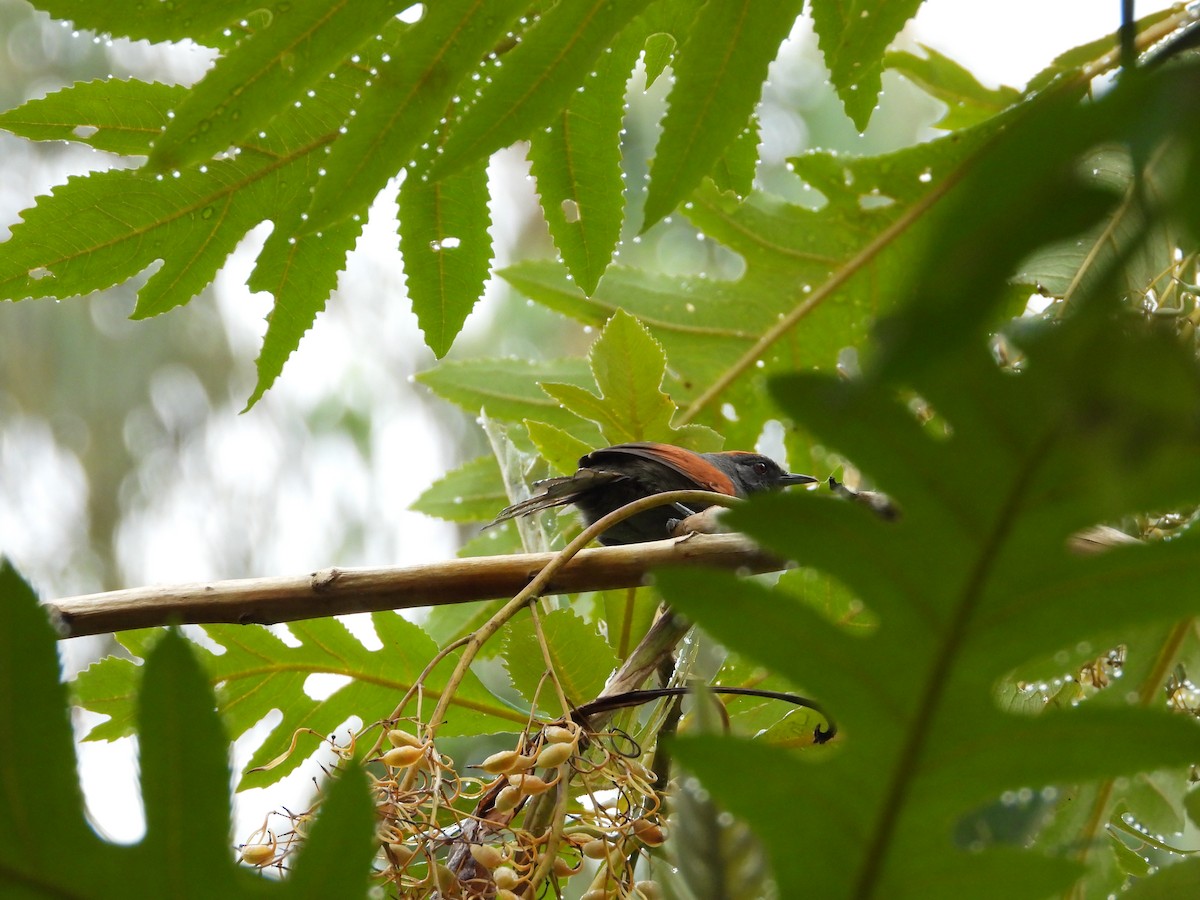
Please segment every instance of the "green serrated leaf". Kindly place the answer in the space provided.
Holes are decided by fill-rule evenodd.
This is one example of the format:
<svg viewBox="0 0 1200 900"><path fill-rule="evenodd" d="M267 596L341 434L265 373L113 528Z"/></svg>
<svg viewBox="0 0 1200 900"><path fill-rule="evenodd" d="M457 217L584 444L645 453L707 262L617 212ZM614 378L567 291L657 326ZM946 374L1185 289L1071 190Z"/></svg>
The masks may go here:
<svg viewBox="0 0 1200 900"><path fill-rule="evenodd" d="M470 312L482 294L492 258L492 245L489 232L487 163L479 162L436 182L425 182L414 176L405 179L399 194L400 245L404 260L407 289L427 344L439 359L446 354Z"/></svg>
<svg viewBox="0 0 1200 900"><path fill-rule="evenodd" d="M343 765L327 789L320 805L320 813L305 841L303 849L286 884L297 898L310 900L340 896L356 898L369 896L371 861L379 846L375 826L376 807L370 794L368 778L358 764Z"/></svg>
<svg viewBox="0 0 1200 900"><path fill-rule="evenodd" d="M920 57L907 51L892 51L887 53L884 60L885 66L900 73L932 96L946 104L948 110L936 124L943 129L954 130L978 124L1020 101L1022 95L1015 88L1004 86L994 89L985 87L971 73L949 57L926 45L920 45L924 56Z"/></svg>
<svg viewBox="0 0 1200 900"><path fill-rule="evenodd" d="M849 635L803 605L784 602L782 593L714 573L663 573L657 583L671 605L693 617L724 644L811 689L853 739L822 770L809 792L789 795L791 809L821 808L825 797L858 793L839 813L862 842L818 839L829 823L811 819L812 832L795 818L785 846L814 841L808 873L841 896L853 891L905 897L918 863L951 853L948 833L920 823L950 822L1006 789L1114 776L1182 764L1194 757L1198 739L1192 724L1162 711L1090 704L1034 718L1003 713L991 703L992 685L1017 663L1112 629L1191 615L1188 582L1200 556L1200 539L1132 547L1093 558L1069 557L1061 548L1066 537L1085 523L1200 495L1200 476L1177 468L1200 449L1200 430L1191 412L1200 401L1200 373L1186 351L1162 336L1115 332L1098 313L1025 340L1026 364L1019 378L999 372L984 346L960 345L909 385L953 424L950 441L933 439L894 398L896 383L842 382L828 376L794 375L772 385L785 409L877 478L905 512L891 524L833 497L804 494L766 496L730 514L731 523L783 557L822 567L858 593L880 622L867 637ZM736 813L753 805L708 782ZM1170 374L1177 391L1164 398L1151 371ZM893 817L877 817L886 797L904 797ZM1046 885L1024 892L1007 881L1007 896L1043 896ZM1124 462L1132 441L1142 455L1134 473ZM1012 876L1018 879L1041 864L1031 857ZM961 878L967 857L945 862ZM1098 739L1105 743L1102 758L1085 748ZM771 835L770 821L756 818L759 834ZM1087 411L1106 409L1102 423Z"/></svg>
<svg viewBox="0 0 1200 900"><path fill-rule="evenodd" d="M526 136L549 121L593 69L601 53L612 43L614 37L649 4L649 0L586 0L582 2L556 4L525 32L522 42L503 56L475 101L466 110L445 143L443 151L430 168L430 177L441 178Z"/></svg>
<svg viewBox="0 0 1200 900"><path fill-rule="evenodd" d="M181 86L113 78L79 83L0 114L0 127L14 134L33 140L46 141L60 140L80 142L99 150L128 155L148 155L153 141L169 121L167 112L178 104L187 91Z"/></svg>
<svg viewBox="0 0 1200 900"><path fill-rule="evenodd" d="M470 522L489 521L508 502L503 483L494 456L482 456L448 473L424 491L409 507L414 511L454 522Z"/></svg>
<svg viewBox="0 0 1200 900"><path fill-rule="evenodd" d="M571 706L578 706L595 698L603 688L607 678L615 668L617 661L605 640L594 627L588 624L570 609L559 609L541 615L541 625L548 646L554 674ZM524 617L511 624L505 638L502 656L513 685L530 703L536 702L540 709L556 714L560 712L552 682L543 682L546 663L531 620Z"/></svg>
<svg viewBox="0 0 1200 900"><path fill-rule="evenodd" d="M186 639L171 630L159 640L146 661L138 704L139 772L146 817L146 838L138 849L147 863L145 870L152 896L187 895L200 883L215 895L230 892L236 871L231 853L228 743L215 710L210 686ZM187 833L193 836L185 842L179 838Z"/></svg>
<svg viewBox="0 0 1200 900"><path fill-rule="evenodd" d="M17 896L35 896L28 879L36 875L35 884L47 879L65 893L86 896L94 873L61 864L60 841L70 841L76 859L97 860L99 841L85 823L83 801L77 778L66 692L60 681L53 629L31 588L5 559L0 561L0 886L6 891L28 891ZM38 734L38 752L29 752L28 739L31 733Z"/></svg>
<svg viewBox="0 0 1200 900"><path fill-rule="evenodd" d="M668 431L675 406L661 388L666 365L666 357L662 347L642 324L624 311L617 311L609 321L589 352L589 360L596 383L603 397L625 424L627 437L605 433L614 444L626 440L646 440Z"/></svg>
<svg viewBox="0 0 1200 900"><path fill-rule="evenodd" d="M320 234L308 234L298 237L287 236L284 230L275 230L265 243L254 270L247 283L251 289L267 291L275 297L276 303L268 317L268 324L261 351L256 361L257 383L246 405L246 410L254 405L273 384L281 373L284 365L314 322L335 287L345 260L361 232L361 223L352 221L339 224Z"/></svg>
<svg viewBox="0 0 1200 900"><path fill-rule="evenodd" d="M403 35L395 52L377 65L370 89L366 91L344 133L332 146L325 165L326 174L317 185L310 211L309 227L315 230L356 212L364 212L380 189L409 161L419 156L418 149L436 129L440 119L453 110L455 93L487 53L501 40L506 30L526 7L514 0L451 0L430 5L416 24Z"/></svg>
<svg viewBox="0 0 1200 900"><path fill-rule="evenodd" d="M709 174L717 190L731 192L743 198L751 192L758 162L759 124L756 116L752 116L749 125L738 133Z"/></svg>
<svg viewBox="0 0 1200 900"><path fill-rule="evenodd" d="M541 457L547 461L553 469L562 474L571 475L577 470L580 458L598 447L578 438L564 430L542 422L526 420L525 424L530 438Z"/></svg>
<svg viewBox="0 0 1200 900"><path fill-rule="evenodd" d="M235 865L231 846L228 747L205 673L183 637L158 630L152 643L148 633L130 641L141 648L150 643L138 706L140 779L148 832L140 844L131 847L105 844L88 824L78 784L65 686L60 683L54 635L47 617L26 585L5 561L0 569L0 718L0 895L18 900L54 897L94 898L171 896L243 900L273 896L317 899L333 888L347 896L365 896L374 827L373 807L361 775L331 789L299 858L296 875L281 883ZM37 752L28 752L28 734L38 734ZM69 846L72 865L63 865L63 846Z"/></svg>
<svg viewBox="0 0 1200 900"><path fill-rule="evenodd" d="M244 28L265 26L273 13L259 0L215 0L202 4L187 4L184 8L172 2L151 3L126 1L98 4L85 0L39 0L38 8L56 18L73 23L75 27L136 40L143 39L153 42L192 40L208 46L219 47L232 43L232 37L222 31L243 33Z"/></svg>
<svg viewBox="0 0 1200 900"><path fill-rule="evenodd" d="M164 171L207 160L250 135L332 70L357 47L378 32L405 4L396 0L291 0L274 6L260 26L249 30L234 48L221 57L200 82L189 91L151 151L149 166Z"/></svg>
<svg viewBox="0 0 1200 900"><path fill-rule="evenodd" d="M255 400L272 381L324 302L359 228L351 221L324 233L295 238L309 197L306 185L317 177L321 154L365 77L362 72L344 66L313 101L278 116L269 131L245 146L237 156L167 176L141 171L108 171L70 180L24 213L25 222L15 227L0 265L0 296L65 298L108 287L132 277L161 258L165 263L142 287L134 317L154 315L186 302L206 285L244 234L266 217L275 225L249 283L255 288L275 291L278 316L273 319L259 364L260 378ZM128 91L118 83L105 83L119 96ZM156 87L150 93L163 94L169 89Z"/></svg>
<svg viewBox="0 0 1200 900"><path fill-rule="evenodd" d="M546 422L573 431L581 421L574 414L562 409L537 386L538 379L582 385L592 383L591 375L585 360L571 359L534 363L517 360L496 360L479 359L466 361L446 361L416 378L439 396L456 404L474 415L486 406L489 415L504 421L517 422L527 418Z"/></svg>
<svg viewBox="0 0 1200 900"><path fill-rule="evenodd" d="M581 90L544 130L536 131L530 138L529 158L550 232L568 270L585 293L592 293L611 260L621 233L623 197L620 138L624 115L625 87L640 44L640 35L629 28L603 56Z"/></svg>
<svg viewBox="0 0 1200 900"><path fill-rule="evenodd" d="M1144 879L1140 879L1120 896L1129 900L1177 900L1184 897L1195 895L1200 891L1200 859L1191 859L1163 868L1152 876Z"/></svg>
<svg viewBox="0 0 1200 900"><path fill-rule="evenodd" d="M642 231L671 213L700 182L744 128L759 99L768 68L804 5L798 0L769 4L746 0L704 4L673 63L675 82L651 167Z"/></svg>
<svg viewBox="0 0 1200 900"><path fill-rule="evenodd" d="M297 729L308 728L319 734L331 734L352 715L368 720L388 714L438 648L420 628L394 613L374 613L371 618L384 649L369 652L338 621L331 619L292 623L289 629L302 646L290 648L265 628L215 625L204 627L210 638L226 649L221 655L204 652L201 656L211 684L219 686L219 707L232 734L241 734L274 708L283 710L283 720L247 763L251 769L285 754ZM508 729L526 718L493 697L470 673L452 703L450 719L441 730L445 734L475 734ZM276 768L244 774L239 789L271 784L294 769L315 746L315 737L301 741L301 749ZM349 676L352 681L322 700L313 700L303 690L308 676L321 673ZM426 679L426 691L437 694L453 665L453 658ZM94 691L88 683L94 676L94 667L81 674L78 680L81 703ZM107 696L104 711L112 714L133 698ZM137 667L125 660L111 665L129 667L131 689L137 684Z"/></svg>
<svg viewBox="0 0 1200 900"><path fill-rule="evenodd" d="M830 73L831 80L848 115L860 132L865 130L880 93L884 55L887 47L919 8L922 0L898 0L883 5L866 0L814 0L811 9L819 45Z"/></svg>
<svg viewBox="0 0 1200 900"><path fill-rule="evenodd" d="M716 449L721 437L708 429L683 431L672 428L671 423L676 408L671 399L661 388L666 366L666 358L661 346L644 326L631 316L618 308L589 352L589 360L596 384L602 393L598 396L578 385L541 382L542 389L566 409L583 418L596 422L609 444L631 441L658 440L696 446L691 449Z"/></svg>
<svg viewBox="0 0 1200 900"><path fill-rule="evenodd" d="M643 62L646 73L646 87L650 88L665 69L672 61L676 47L676 41L674 35L663 32L658 32L648 36L645 41Z"/></svg>
<svg viewBox="0 0 1200 900"><path fill-rule="evenodd" d="M674 793L666 849L681 874L693 900L755 900L770 895L770 871L761 842L745 824L722 812L708 792L692 779L685 779Z"/></svg>

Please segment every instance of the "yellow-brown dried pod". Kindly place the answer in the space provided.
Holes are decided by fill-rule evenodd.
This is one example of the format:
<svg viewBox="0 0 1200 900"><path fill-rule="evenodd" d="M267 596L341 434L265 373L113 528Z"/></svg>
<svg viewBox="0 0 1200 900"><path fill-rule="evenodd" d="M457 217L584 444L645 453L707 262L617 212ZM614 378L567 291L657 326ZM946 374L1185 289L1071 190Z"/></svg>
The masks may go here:
<svg viewBox="0 0 1200 900"><path fill-rule="evenodd" d="M382 759L385 765L394 768L402 768L410 766L420 761L424 755L424 749L419 746L403 746L394 748L383 754Z"/></svg>
<svg viewBox="0 0 1200 900"><path fill-rule="evenodd" d="M537 768L557 768L571 758L575 751L574 743L552 743L545 746L537 756L536 764Z"/></svg>
<svg viewBox="0 0 1200 900"><path fill-rule="evenodd" d="M273 861L276 855L277 847L272 844L247 844L241 848L240 857L242 861L252 866L261 867L267 865Z"/></svg>
<svg viewBox="0 0 1200 900"><path fill-rule="evenodd" d="M387 732L387 737L392 746L397 748L406 746L415 747L423 746L421 740L417 737L408 732L398 729L392 729Z"/></svg>

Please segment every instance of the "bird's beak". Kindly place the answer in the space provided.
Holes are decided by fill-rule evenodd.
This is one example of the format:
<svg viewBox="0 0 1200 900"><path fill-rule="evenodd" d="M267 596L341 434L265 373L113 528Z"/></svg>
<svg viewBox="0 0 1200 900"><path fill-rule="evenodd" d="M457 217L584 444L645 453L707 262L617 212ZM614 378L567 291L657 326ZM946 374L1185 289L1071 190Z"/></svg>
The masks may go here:
<svg viewBox="0 0 1200 900"><path fill-rule="evenodd" d="M782 486L816 483L820 481L820 479L809 475L785 473L777 482Z"/></svg>

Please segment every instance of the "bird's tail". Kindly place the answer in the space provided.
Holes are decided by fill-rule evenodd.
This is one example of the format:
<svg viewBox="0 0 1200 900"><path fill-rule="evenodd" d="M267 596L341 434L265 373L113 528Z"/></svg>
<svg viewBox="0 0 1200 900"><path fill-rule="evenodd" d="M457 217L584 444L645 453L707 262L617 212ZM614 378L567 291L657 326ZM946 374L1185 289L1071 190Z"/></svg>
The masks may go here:
<svg viewBox="0 0 1200 900"><path fill-rule="evenodd" d="M616 473L582 469L573 475L557 477L535 482L534 486L539 492L526 499L505 508L484 528L487 529L513 518L572 503L582 494L596 487L626 477Z"/></svg>

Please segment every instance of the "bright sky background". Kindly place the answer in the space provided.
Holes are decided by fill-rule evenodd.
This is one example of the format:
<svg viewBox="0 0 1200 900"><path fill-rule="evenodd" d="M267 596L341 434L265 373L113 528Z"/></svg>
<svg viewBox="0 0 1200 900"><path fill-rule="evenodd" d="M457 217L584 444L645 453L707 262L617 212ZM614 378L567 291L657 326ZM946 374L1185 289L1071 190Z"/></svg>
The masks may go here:
<svg viewBox="0 0 1200 900"><path fill-rule="evenodd" d="M927 0L907 34L958 60L986 83L1020 86L1062 51L1115 30L1119 20L1120 0ZM137 840L142 832L131 741L81 746L81 767L87 799L98 823L114 839ZM383 492L391 510L401 510L443 470L437 446L412 441L421 426L398 415L395 430L382 436L384 457L403 459L414 476L412 482L348 486L339 482L336 463L328 474L329 484L344 490ZM274 395L303 394L329 379L330 358L355 354L345 332L319 324L287 367ZM256 354L270 297L250 294L243 284L258 244L252 240L237 253L218 281L223 312L244 324L246 355ZM394 232L390 216L374 214L346 277L397 280L397 295L404 289L395 272ZM411 532L428 534L427 541L404 546L385 558L394 563L441 558L452 552L449 530L429 521L415 522ZM269 810L288 800L278 789L241 794L235 837L243 840ZM155 546L143 548L146 559L171 560L170 545L202 540L204 536L170 533ZM296 556L278 559L279 572L308 570L329 561L305 558L305 547L296 547ZM149 572L153 579L180 581L206 577L207 572L168 567ZM313 772L309 766L287 781L302 793ZM1162 1L1138 3L1139 16L1171 5ZM236 427L252 429L246 440L254 441L252 415L240 417ZM244 764L246 749L241 747L234 765ZM497 223L497 234L504 234L503 223ZM407 322L415 336L415 319Z"/></svg>

